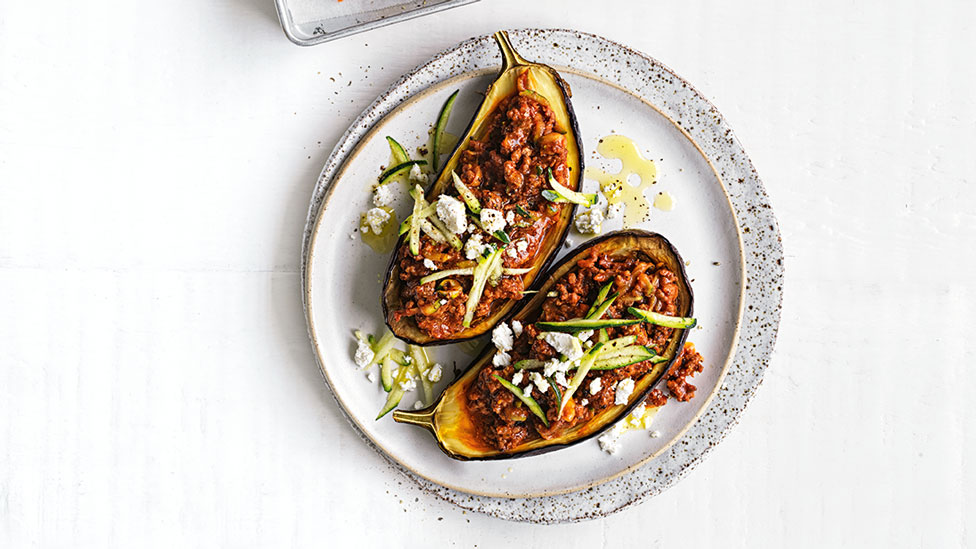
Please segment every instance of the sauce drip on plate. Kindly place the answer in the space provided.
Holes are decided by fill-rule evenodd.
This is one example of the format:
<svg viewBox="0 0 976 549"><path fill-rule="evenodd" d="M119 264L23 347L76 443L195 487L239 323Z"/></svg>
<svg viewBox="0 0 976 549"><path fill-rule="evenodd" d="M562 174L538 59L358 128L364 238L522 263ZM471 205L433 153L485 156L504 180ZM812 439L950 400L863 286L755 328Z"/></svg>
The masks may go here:
<svg viewBox="0 0 976 549"><path fill-rule="evenodd" d="M635 142L631 139L621 135L613 134L600 139L597 148L598 153L607 159L619 159L622 164L621 170L614 175L600 169L591 167L586 168L584 174L586 178L597 181L600 185L601 191L611 205L620 204L624 205L623 227L628 228L646 219L649 212L649 203L643 192L656 182L656 167L653 161L644 158ZM632 175L636 175L640 181L636 186L628 181Z"/></svg>

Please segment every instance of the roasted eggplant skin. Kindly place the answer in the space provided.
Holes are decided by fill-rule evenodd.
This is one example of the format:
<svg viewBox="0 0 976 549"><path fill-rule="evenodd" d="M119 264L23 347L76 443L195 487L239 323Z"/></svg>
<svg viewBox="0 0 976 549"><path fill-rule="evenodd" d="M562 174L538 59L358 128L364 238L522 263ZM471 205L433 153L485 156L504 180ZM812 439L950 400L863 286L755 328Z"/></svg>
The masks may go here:
<svg viewBox="0 0 976 549"><path fill-rule="evenodd" d="M500 31L493 34L502 52L503 64L501 71L488 89L480 106L437 176L424 192L429 203L443 192L452 187L451 171L457 167L460 154L480 127L480 122L491 114L498 102L515 92L515 80L521 71L528 68L551 79L551 91L558 90L559 99L565 108L565 123L569 153L567 161L571 171L569 186L578 191L582 188L584 165L578 122L570 100L572 90L556 71L548 66L527 61L514 50L506 32ZM381 299L385 322L392 332L402 341L421 346L431 346L461 342L484 335L500 322L510 317L521 301L511 300L487 317L448 338L436 339L423 332L410 317L394 322L392 313L402 307L400 299L401 282L399 278L399 249L405 245L405 235L396 244L385 274ZM575 204L562 204L558 222L548 233L534 264L537 268L522 277L526 290L534 289L545 279L539 275L545 272L557 255L571 228L576 211ZM502 89L507 83L509 90Z"/></svg>
<svg viewBox="0 0 976 549"><path fill-rule="evenodd" d="M490 364L496 350L491 346L442 392L437 401L429 407L418 411L394 411L393 416L397 422L408 423L424 427L434 435L441 450L452 458L465 461L507 459L543 454L583 442L601 434L643 402L651 391L663 385L687 339L688 329L675 329L663 354L669 359L641 378L629 404L609 407L589 421L570 429L565 441L535 439L506 453L483 444L467 409L467 392L481 368ZM631 229L609 233L593 239L574 249L546 274L538 293L521 307L511 318L527 324L535 320L550 288L564 275L574 268L577 261L595 247L602 252L621 253L643 253L656 260L665 262L680 283L678 316L693 316L694 295L681 256L671 243L660 234L642 230Z"/></svg>

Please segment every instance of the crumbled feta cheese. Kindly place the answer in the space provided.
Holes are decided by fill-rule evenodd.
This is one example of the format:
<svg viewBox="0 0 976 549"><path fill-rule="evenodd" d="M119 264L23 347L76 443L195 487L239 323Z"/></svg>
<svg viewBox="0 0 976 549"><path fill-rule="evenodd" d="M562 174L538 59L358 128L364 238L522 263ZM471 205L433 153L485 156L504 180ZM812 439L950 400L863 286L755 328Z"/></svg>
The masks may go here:
<svg viewBox="0 0 976 549"><path fill-rule="evenodd" d="M482 243L482 239L480 234L473 234L467 241L464 247L465 257L468 259L473 260L481 256L487 246Z"/></svg>
<svg viewBox="0 0 976 549"><path fill-rule="evenodd" d="M400 387L405 391L410 391L416 388L417 384L416 381L413 377L409 377L399 383Z"/></svg>
<svg viewBox="0 0 976 549"><path fill-rule="evenodd" d="M621 449L620 436L623 432L622 424L618 423L612 428L604 434L599 437L598 441L601 449L606 452L612 455L616 454Z"/></svg>
<svg viewBox="0 0 976 549"><path fill-rule="evenodd" d="M439 304L442 305L443 305L447 304L448 300L446 299L441 299L440 301L439 299Z"/></svg>
<svg viewBox="0 0 976 549"><path fill-rule="evenodd" d="M521 335L523 328L522 323L516 320L511 320L511 328L515 337L517 337Z"/></svg>
<svg viewBox="0 0 976 549"><path fill-rule="evenodd" d="M438 217L445 225L449 231L455 234L463 234L467 227L467 222L464 204L453 197L448 195L441 195L437 202L436 211Z"/></svg>
<svg viewBox="0 0 976 549"><path fill-rule="evenodd" d="M387 211L379 207L375 207L366 212L366 222L373 233L378 235L382 233L385 224L390 220L391 216Z"/></svg>
<svg viewBox="0 0 976 549"><path fill-rule="evenodd" d="M493 357L492 361L493 365L499 367L503 367L509 365L511 360L509 353L502 351L497 351Z"/></svg>
<svg viewBox="0 0 976 549"><path fill-rule="evenodd" d="M585 330L587 331L582 331L577 334L578 339L582 342L587 342L594 333L594 331L592 330Z"/></svg>
<svg viewBox="0 0 976 549"><path fill-rule="evenodd" d="M504 216L501 211L488 208L483 208L480 213L480 220L485 230L490 233L495 233L493 232L504 230L506 223Z"/></svg>
<svg viewBox="0 0 976 549"><path fill-rule="evenodd" d="M548 390L549 386L548 382L542 375L537 372L532 372L530 376L531 381L539 391L540 393L544 393Z"/></svg>
<svg viewBox="0 0 976 549"><path fill-rule="evenodd" d="M368 373L367 378L369 382L374 383L376 382L377 378L376 373L372 371Z"/></svg>
<svg viewBox="0 0 976 549"><path fill-rule="evenodd" d="M517 370L513 376L511 381L513 385L518 385L522 382L524 375L524 374L523 370Z"/></svg>
<svg viewBox="0 0 976 549"><path fill-rule="evenodd" d="M414 164L409 172L409 176L410 181L424 185L428 182L428 177L422 170L419 164Z"/></svg>
<svg viewBox="0 0 976 549"><path fill-rule="evenodd" d="M499 351L511 351L514 343L514 338L512 330L504 321L496 326L492 333L492 342Z"/></svg>
<svg viewBox="0 0 976 549"><path fill-rule="evenodd" d="M570 334L555 332L545 332L544 339L557 352L566 357L567 360L572 361L580 358L583 354L582 347L579 339Z"/></svg>
<svg viewBox="0 0 976 549"><path fill-rule="evenodd" d="M438 363L434 363L427 372L426 376L429 381L433 383L440 381L443 372L442 366Z"/></svg>
<svg viewBox="0 0 976 549"><path fill-rule="evenodd" d="M375 354L368 342L364 340L359 340L354 359L356 364L361 368L366 368L371 364L375 356Z"/></svg>
<svg viewBox="0 0 976 549"><path fill-rule="evenodd" d="M433 270L437 268L437 265L431 260L427 258L424 258L423 263L424 267Z"/></svg>
<svg viewBox="0 0 976 549"><path fill-rule="evenodd" d="M413 408L416 410L423 409L424 405L423 401L419 400L418 400L414 403Z"/></svg>
<svg viewBox="0 0 976 549"><path fill-rule="evenodd" d="M509 257L515 259L518 255L518 251L517 251L515 246L510 245L506 247L505 252Z"/></svg>
<svg viewBox="0 0 976 549"><path fill-rule="evenodd" d="M608 206L606 215L606 219L610 220L617 218L621 214L622 208L622 204L612 204Z"/></svg>
<svg viewBox="0 0 976 549"><path fill-rule="evenodd" d="M577 231L583 234L599 234L601 231L601 225L604 218L602 211L597 208L590 208L590 209L577 215L575 221Z"/></svg>
<svg viewBox="0 0 976 549"><path fill-rule="evenodd" d="M562 363L557 359L551 359L545 363L543 367L543 375L547 377L551 376L560 370Z"/></svg>
<svg viewBox="0 0 976 549"><path fill-rule="evenodd" d="M588 399L584 399L586 398L580 400L580 405L585 406L589 405L588 404Z"/></svg>
<svg viewBox="0 0 976 549"><path fill-rule="evenodd" d="M651 438L658 438L661 436L661 432L657 430L655 430L650 433Z"/></svg>
<svg viewBox="0 0 976 549"><path fill-rule="evenodd" d="M553 376L553 380L559 385L563 387L569 387L569 382L566 378L564 372L556 372Z"/></svg>
<svg viewBox="0 0 976 549"><path fill-rule="evenodd" d="M468 232L473 233L477 230L477 226L472 223L471 222L468 226Z"/></svg>
<svg viewBox="0 0 976 549"><path fill-rule="evenodd" d="M527 397L531 396L533 389L532 383L528 383L522 390L523 396Z"/></svg>
<svg viewBox="0 0 976 549"><path fill-rule="evenodd" d="M523 239L518 239L515 244L517 249L519 253L525 252L528 248L529 245L527 240Z"/></svg>
<svg viewBox="0 0 976 549"><path fill-rule="evenodd" d="M617 405L627 404L629 398L635 387L634 379L626 378L618 382L615 391L615 399L614 403Z"/></svg>
<svg viewBox="0 0 976 549"><path fill-rule="evenodd" d="M514 211L509 211L507 212L505 217L506 221L509 225L513 225L515 222L515 215Z"/></svg>
<svg viewBox="0 0 976 549"><path fill-rule="evenodd" d="M602 388L602 377L597 377L590 382L589 388L591 395L597 394Z"/></svg>
<svg viewBox="0 0 976 549"><path fill-rule="evenodd" d="M644 403L641 403L634 409L628 417L627 420L630 426L637 428L643 428L644 426L643 416L646 410L646 407Z"/></svg>
<svg viewBox="0 0 976 549"><path fill-rule="evenodd" d="M393 204L395 197L395 187L387 184L388 185L379 185L374 190L372 201L374 206L379 207L390 206Z"/></svg>

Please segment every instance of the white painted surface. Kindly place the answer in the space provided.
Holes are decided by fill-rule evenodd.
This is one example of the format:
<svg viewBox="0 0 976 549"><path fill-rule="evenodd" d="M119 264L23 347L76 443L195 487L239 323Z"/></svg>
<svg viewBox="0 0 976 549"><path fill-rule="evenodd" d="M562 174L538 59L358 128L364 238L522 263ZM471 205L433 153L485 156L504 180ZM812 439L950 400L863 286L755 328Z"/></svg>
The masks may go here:
<svg viewBox="0 0 976 549"><path fill-rule="evenodd" d="M684 544L734 546L965 546L976 538L974 455L974 288L976 80L976 6L970 3L823 2L808 8L767 1L736 7L724 2L661 2L618 14L601 2L566 10L562 3L490 1L311 49L299 49L285 40L266 0L176 1L150 4L3 3L0 12L0 546L24 546L363 546L678 546ZM366 448L341 418L314 365L300 309L298 271L301 231L309 192L332 145L357 113L404 71L466 37L512 26L564 26L605 35L661 59L715 101L753 157L781 221L788 261L784 319L775 363L737 430L689 477L658 498L601 521L550 527L511 524L462 512L415 491ZM528 13L505 14L514 5Z"/></svg>

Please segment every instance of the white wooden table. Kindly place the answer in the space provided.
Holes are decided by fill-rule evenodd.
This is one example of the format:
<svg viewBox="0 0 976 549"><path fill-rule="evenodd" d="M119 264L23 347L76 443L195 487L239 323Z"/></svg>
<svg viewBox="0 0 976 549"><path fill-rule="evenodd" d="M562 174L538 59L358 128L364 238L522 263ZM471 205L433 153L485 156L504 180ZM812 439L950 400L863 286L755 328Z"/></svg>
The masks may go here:
<svg viewBox="0 0 976 549"><path fill-rule="evenodd" d="M270 0L240 0L98 3L57 1L0 4L0 546L180 547L184 546L535 547L714 546L732 547L959 546L976 543L975 429L976 227L976 6L970 2L819 2L807 7L770 1L620 3L493 0L306 50L288 43L278 27ZM349 122L402 72L470 36L523 26L570 27L607 36L660 59L703 91L727 117L760 170L781 223L788 261L784 317L774 365L742 422L706 462L668 493L602 521L549 527L507 523L466 512L420 493L363 444L342 419L314 364L301 311L298 276L301 233L310 192L324 160Z"/></svg>

